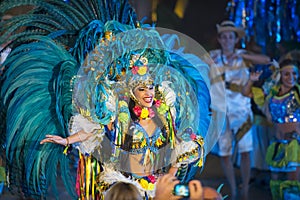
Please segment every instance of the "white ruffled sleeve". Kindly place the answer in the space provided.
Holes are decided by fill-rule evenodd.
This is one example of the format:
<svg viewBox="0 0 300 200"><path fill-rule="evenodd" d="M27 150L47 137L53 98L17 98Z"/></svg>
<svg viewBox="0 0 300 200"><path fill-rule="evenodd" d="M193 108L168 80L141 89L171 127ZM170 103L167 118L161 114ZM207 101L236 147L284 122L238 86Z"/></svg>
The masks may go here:
<svg viewBox="0 0 300 200"><path fill-rule="evenodd" d="M105 134L104 129L105 128L96 123L89 121L86 117L85 119L82 115L78 114L79 115L72 116L70 123L70 135L78 134L79 138L85 138L82 133L77 133L82 130L87 133L93 133L93 135L86 140L83 140L73 145L77 148L83 153L85 154L89 154L93 152L97 147L101 146L101 143L103 139L104 134Z"/></svg>

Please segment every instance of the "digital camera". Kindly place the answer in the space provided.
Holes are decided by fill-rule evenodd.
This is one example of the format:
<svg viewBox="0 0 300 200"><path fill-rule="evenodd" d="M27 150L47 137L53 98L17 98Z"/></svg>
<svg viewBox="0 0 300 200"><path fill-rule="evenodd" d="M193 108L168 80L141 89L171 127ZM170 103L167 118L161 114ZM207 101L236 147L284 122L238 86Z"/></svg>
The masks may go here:
<svg viewBox="0 0 300 200"><path fill-rule="evenodd" d="M182 184L178 184L174 186L173 194L176 196L189 197L190 193L188 185Z"/></svg>

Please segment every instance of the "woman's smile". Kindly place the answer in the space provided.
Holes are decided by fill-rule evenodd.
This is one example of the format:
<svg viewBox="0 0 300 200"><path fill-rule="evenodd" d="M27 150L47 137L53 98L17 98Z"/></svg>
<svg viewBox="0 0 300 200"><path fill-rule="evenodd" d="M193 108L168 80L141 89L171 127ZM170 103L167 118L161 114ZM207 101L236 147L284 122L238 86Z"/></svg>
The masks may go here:
<svg viewBox="0 0 300 200"><path fill-rule="evenodd" d="M154 86L152 85L140 85L136 87L133 92L138 102L141 106L147 107L151 107L153 103L154 97Z"/></svg>
<svg viewBox="0 0 300 200"><path fill-rule="evenodd" d="M153 97L151 96L147 97L144 97L143 100L147 103L152 103L153 101Z"/></svg>

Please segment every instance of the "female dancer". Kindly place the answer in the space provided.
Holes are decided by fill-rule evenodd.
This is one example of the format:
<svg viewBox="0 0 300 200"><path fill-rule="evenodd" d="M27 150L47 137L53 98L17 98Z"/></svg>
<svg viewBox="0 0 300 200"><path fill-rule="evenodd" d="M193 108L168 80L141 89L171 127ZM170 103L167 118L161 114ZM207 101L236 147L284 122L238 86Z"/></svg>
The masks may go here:
<svg viewBox="0 0 300 200"><path fill-rule="evenodd" d="M292 60L283 60L280 64L280 77L281 82L269 90L271 91L262 91L262 89L256 88L251 88L253 82L258 80L262 72L253 72L243 90L243 94L254 98L255 102L259 105L263 107L266 114L271 119L275 126L274 141L268 148L266 156L266 161L273 173L271 182L270 183L271 188L274 199L286 199L288 194L289 193L294 193L288 190L295 186L298 188L295 195L299 195L300 189L299 179L300 169L300 155L299 157L300 149L299 143L300 127L300 103L299 96L300 88L297 82L299 73L298 71L299 63ZM275 172L286 172L288 181L282 181L278 180L278 173ZM287 190L279 192L279 188L282 190L287 189Z"/></svg>
<svg viewBox="0 0 300 200"><path fill-rule="evenodd" d="M95 1L78 0L65 2L60 0L31 2L19 0L17 5L13 1L2 1L0 8L1 13L16 6L31 4L32 12L16 17L1 25L0 31L5 33L0 42L12 33L10 43L14 48L6 61L1 83L0 100L2 125L1 130L1 139L8 160L7 165L9 176L10 188L20 190L24 196L40 199L47 197L49 185L55 186L56 174L58 166L65 186L74 199L100 198L109 186L118 180L137 184L142 196L152 198L154 194L154 187L157 176L166 173L175 174L183 182L189 181L203 163L204 153L208 153L216 140L223 123L216 118L222 118L224 112L218 112L223 106L211 102L208 77L208 65L202 61L207 58L207 53L200 48L194 51L197 56L191 53L184 53L182 48L174 49L180 33L162 31L165 35L161 36L157 30L145 26L136 20L134 12L126 0L114 1L103 0ZM74 177L69 174L69 156L62 155L62 145L66 146L66 155L71 145L79 148L80 154L76 184L76 193L74 193L75 184Z"/></svg>
<svg viewBox="0 0 300 200"><path fill-rule="evenodd" d="M82 154L94 154L103 165L103 171L94 171L92 176L99 175L99 179L95 181L95 185L91 185L91 190L95 187L99 190L105 191L113 182L122 181L134 183L146 198L154 198L154 187L157 177L165 173L171 173L175 175L177 168L184 164L194 163L196 166L198 161L201 167L203 152L203 137L197 137L190 127L186 131L195 142L181 142L175 137L174 116L176 95L167 82L163 82L159 85L154 85L154 81L149 74L148 58L137 54L131 56L129 71L127 72L130 76L127 83L126 94L122 91L116 99L115 95L108 98L114 101L117 99L119 112L115 119L106 125L102 126L91 121L79 114L72 117L72 135L65 138L57 135L48 135L40 142L43 144L48 142L60 144L66 146L79 142L82 143L80 149ZM181 177L186 175L187 165L179 173ZM79 192L80 196L86 193L86 189ZM98 155L93 151L102 151ZM87 187L86 183L79 188ZM110 105L115 102L108 102ZM87 150L93 148L91 152Z"/></svg>

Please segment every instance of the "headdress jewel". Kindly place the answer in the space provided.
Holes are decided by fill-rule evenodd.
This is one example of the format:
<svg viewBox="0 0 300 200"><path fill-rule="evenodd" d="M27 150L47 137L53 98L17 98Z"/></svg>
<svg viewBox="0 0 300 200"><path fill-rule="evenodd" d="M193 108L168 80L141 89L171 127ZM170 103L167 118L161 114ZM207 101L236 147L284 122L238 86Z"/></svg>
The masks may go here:
<svg viewBox="0 0 300 200"><path fill-rule="evenodd" d="M140 85L148 86L146 85L152 85L154 81L153 80L149 72L148 60L146 57L139 54L135 54L131 56L130 65L129 69L130 69L131 75L130 79L129 77L128 85L131 91L137 86Z"/></svg>

